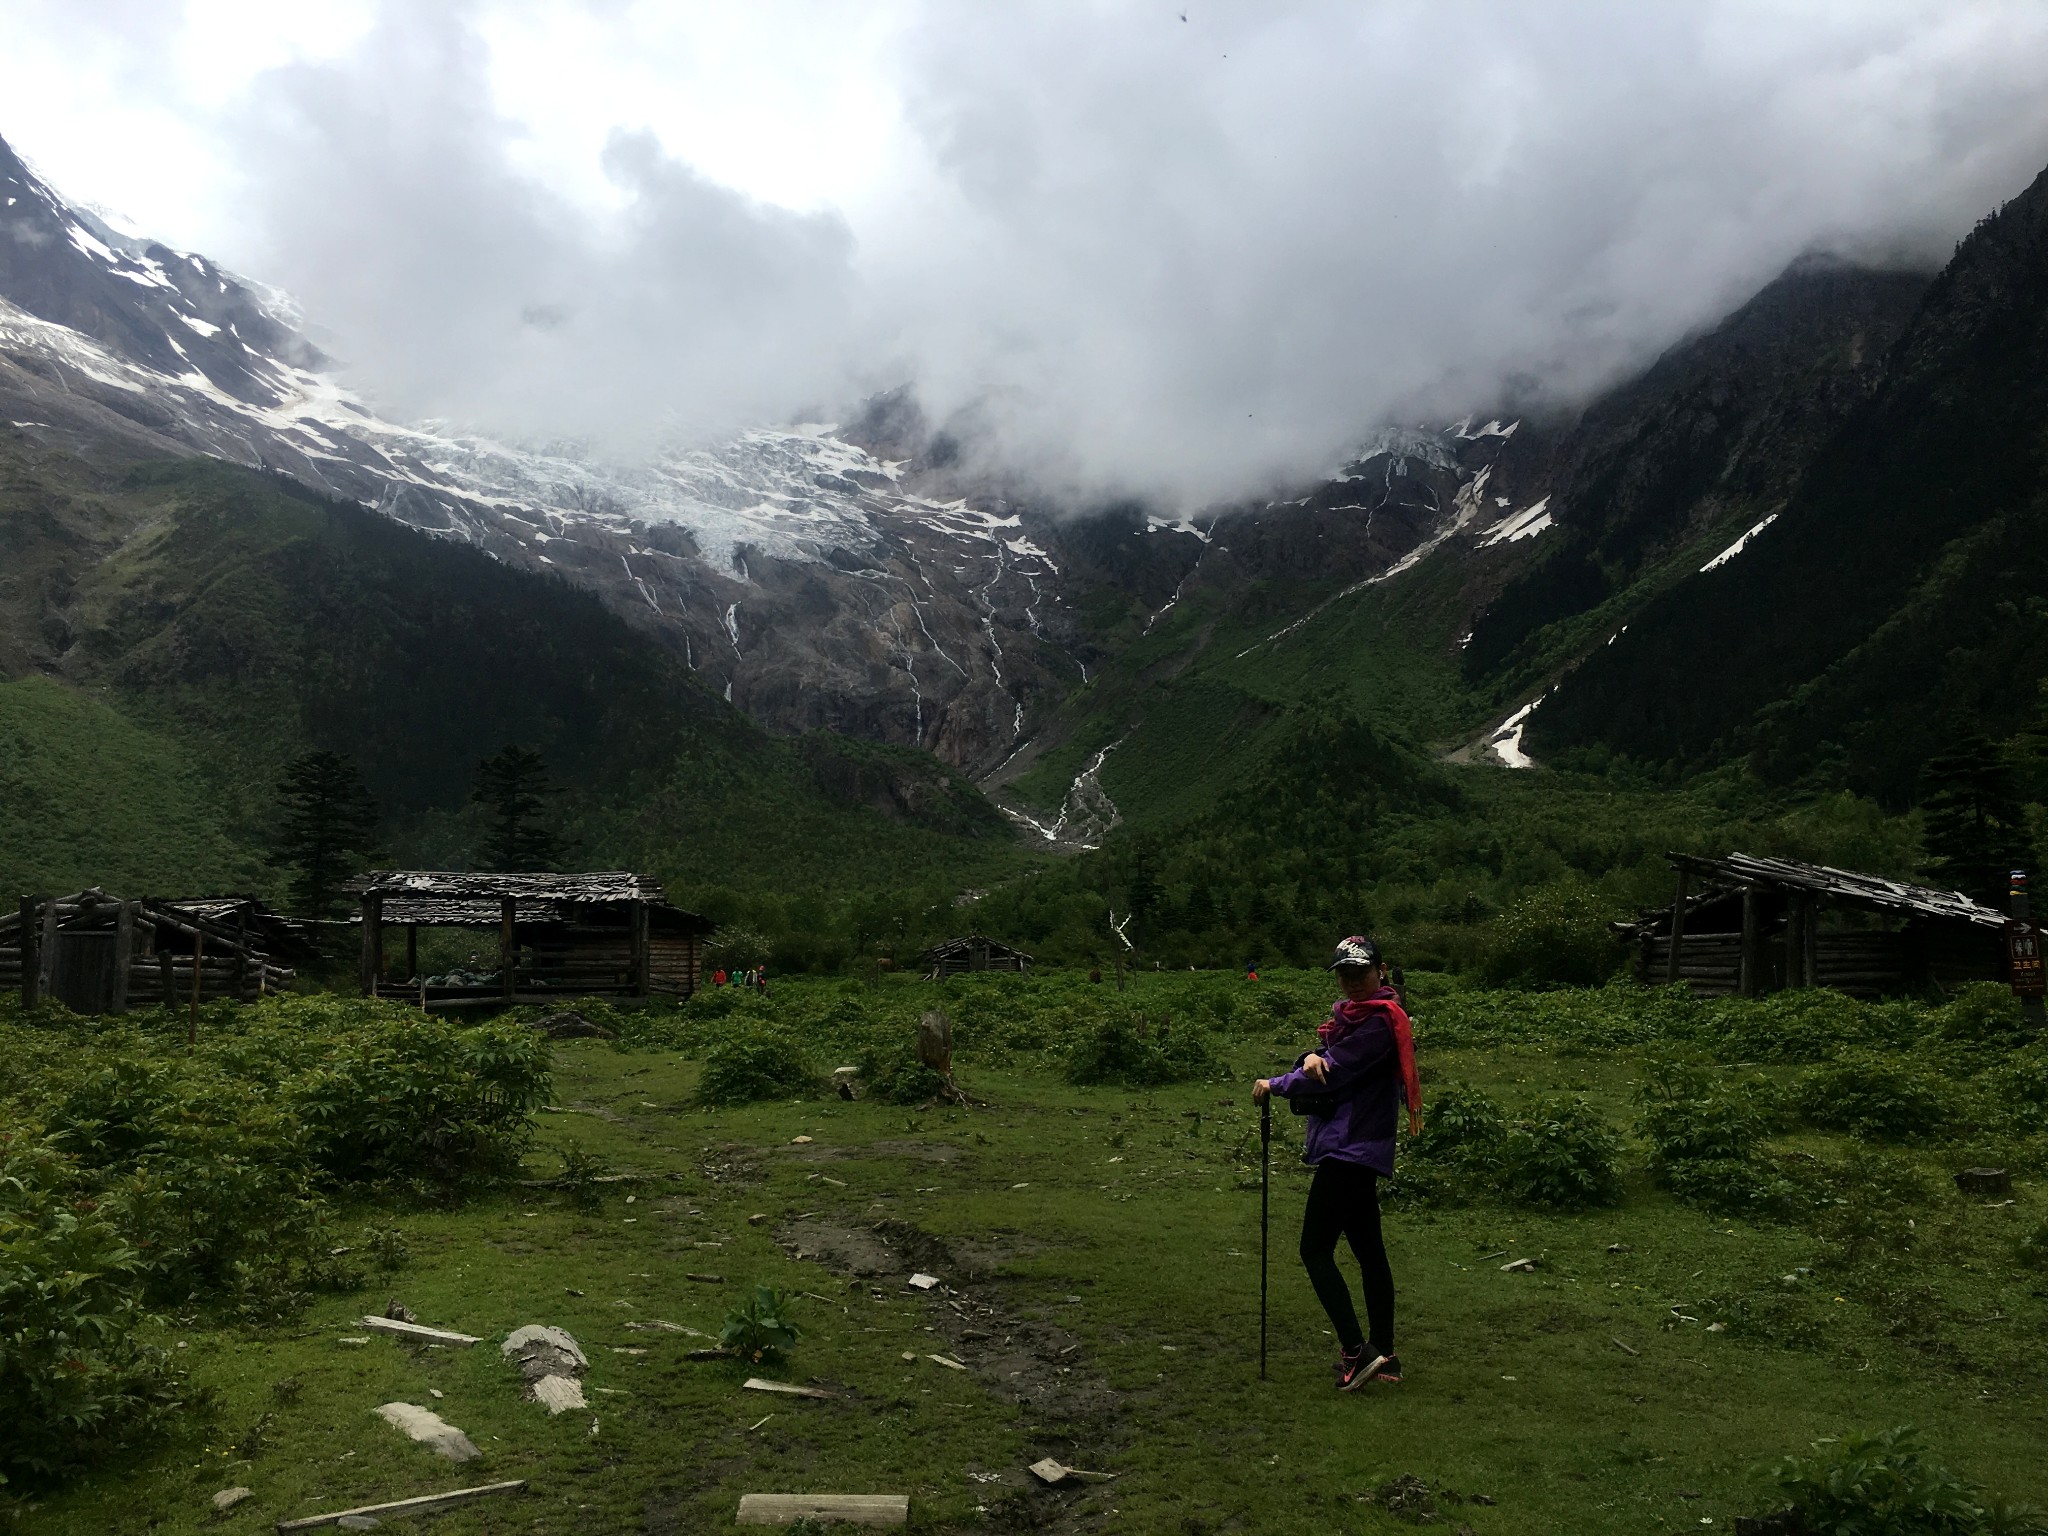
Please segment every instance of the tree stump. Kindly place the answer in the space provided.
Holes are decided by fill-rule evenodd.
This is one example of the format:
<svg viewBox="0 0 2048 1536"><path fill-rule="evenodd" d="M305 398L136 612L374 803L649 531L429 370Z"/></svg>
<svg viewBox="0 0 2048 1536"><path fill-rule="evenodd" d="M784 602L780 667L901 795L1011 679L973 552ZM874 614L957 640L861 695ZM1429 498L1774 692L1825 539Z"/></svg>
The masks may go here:
<svg viewBox="0 0 2048 1536"><path fill-rule="evenodd" d="M919 1059L927 1067L950 1080L952 1072L952 1027L950 1019L943 1009L934 1009L926 1011L919 1022L917 1037Z"/></svg>

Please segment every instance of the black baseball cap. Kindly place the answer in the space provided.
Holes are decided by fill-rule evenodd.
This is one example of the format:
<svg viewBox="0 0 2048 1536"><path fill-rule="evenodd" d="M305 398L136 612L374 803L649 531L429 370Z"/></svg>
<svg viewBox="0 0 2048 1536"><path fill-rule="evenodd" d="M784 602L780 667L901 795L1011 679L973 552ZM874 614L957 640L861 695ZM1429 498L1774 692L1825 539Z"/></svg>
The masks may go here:
<svg viewBox="0 0 2048 1536"><path fill-rule="evenodd" d="M1327 968L1332 970L1349 966L1374 966L1382 964L1382 955L1376 943L1370 938L1360 935L1353 935L1340 940L1334 949L1332 961Z"/></svg>

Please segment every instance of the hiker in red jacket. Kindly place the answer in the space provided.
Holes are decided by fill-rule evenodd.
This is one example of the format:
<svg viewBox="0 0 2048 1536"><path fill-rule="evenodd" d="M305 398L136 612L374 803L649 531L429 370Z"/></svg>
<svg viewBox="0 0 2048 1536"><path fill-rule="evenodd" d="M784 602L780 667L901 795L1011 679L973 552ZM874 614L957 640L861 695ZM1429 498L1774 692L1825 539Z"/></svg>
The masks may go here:
<svg viewBox="0 0 2048 1536"><path fill-rule="evenodd" d="M1409 1135L1422 1131L1421 1095L1410 1022L1387 978L1380 952L1371 938L1351 935L1337 945L1331 966L1345 992L1319 1030L1319 1049L1299 1058L1293 1071L1254 1083L1255 1102L1277 1093L1307 1120L1305 1161L1316 1168L1304 1214L1299 1255L1340 1341L1337 1386L1347 1392L1372 1382L1399 1383L1401 1366L1394 1352L1394 1284L1381 1229L1377 1184L1393 1172L1399 1103L1406 1102ZM1346 1237L1361 1267L1370 1334L1361 1329L1348 1285L1334 1258L1338 1236Z"/></svg>

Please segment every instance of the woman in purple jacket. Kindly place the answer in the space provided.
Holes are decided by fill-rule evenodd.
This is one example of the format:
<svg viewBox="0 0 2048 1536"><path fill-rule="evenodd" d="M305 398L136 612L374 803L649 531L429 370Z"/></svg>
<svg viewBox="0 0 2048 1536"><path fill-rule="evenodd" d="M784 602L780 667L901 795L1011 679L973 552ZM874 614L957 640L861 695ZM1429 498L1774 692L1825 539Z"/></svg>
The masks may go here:
<svg viewBox="0 0 2048 1536"><path fill-rule="evenodd" d="M1404 1044L1408 1022L1393 990L1385 985L1385 968L1375 943L1355 935L1340 942L1331 966L1346 993L1320 1031L1321 1048L1298 1059L1294 1071L1254 1083L1254 1101L1264 1103L1270 1093L1292 1100L1307 1117L1305 1161L1316 1169L1303 1216L1299 1256L1340 1341L1338 1388L1349 1392L1372 1382L1400 1382L1400 1366L1394 1351L1394 1283L1381 1231L1377 1181L1393 1172L1399 1100L1404 1096ZM1361 1330L1349 1287L1334 1258L1338 1236L1344 1236L1360 1264L1370 1335Z"/></svg>

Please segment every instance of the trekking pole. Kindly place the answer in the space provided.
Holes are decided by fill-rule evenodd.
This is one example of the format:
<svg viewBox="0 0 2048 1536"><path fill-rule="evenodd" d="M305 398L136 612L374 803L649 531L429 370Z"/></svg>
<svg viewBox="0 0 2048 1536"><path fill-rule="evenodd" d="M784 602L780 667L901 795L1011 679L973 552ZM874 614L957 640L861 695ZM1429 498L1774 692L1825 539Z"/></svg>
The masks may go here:
<svg viewBox="0 0 2048 1536"><path fill-rule="evenodd" d="M1261 1103L1261 1254L1260 1339L1260 1380L1267 1380L1268 1240L1271 1115L1269 1098Z"/></svg>

